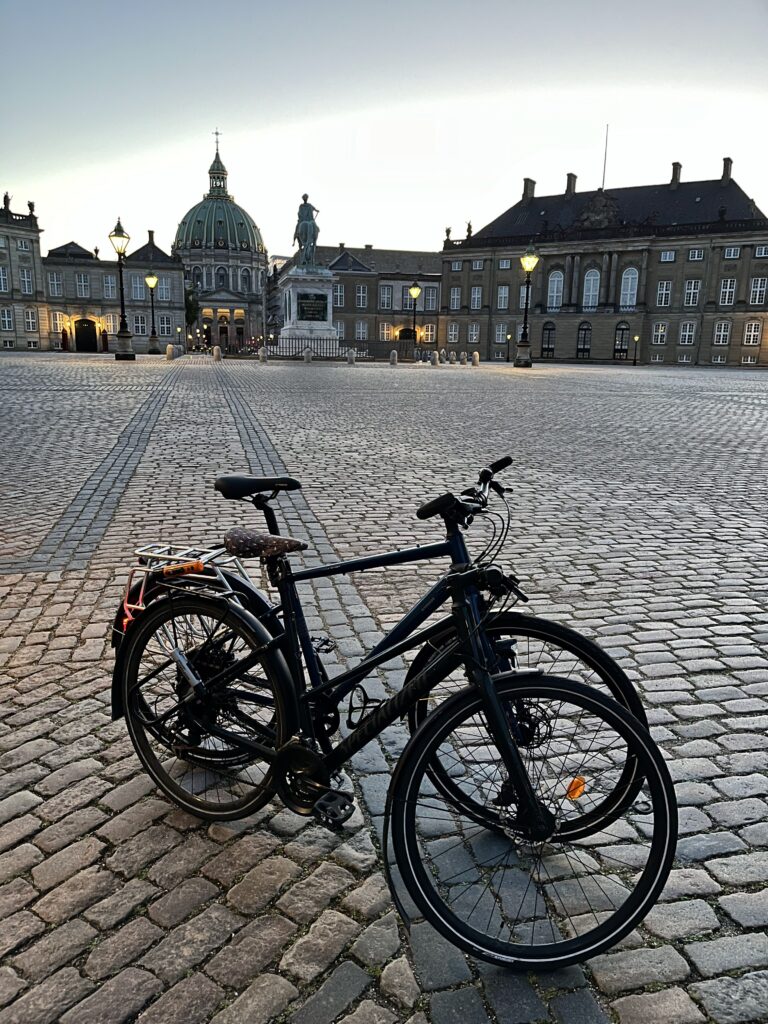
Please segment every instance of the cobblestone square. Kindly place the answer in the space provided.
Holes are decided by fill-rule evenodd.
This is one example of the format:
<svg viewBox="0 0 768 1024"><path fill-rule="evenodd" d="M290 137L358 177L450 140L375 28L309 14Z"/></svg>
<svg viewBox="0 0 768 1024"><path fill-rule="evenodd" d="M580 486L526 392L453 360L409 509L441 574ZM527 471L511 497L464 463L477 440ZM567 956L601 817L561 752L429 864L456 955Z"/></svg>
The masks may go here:
<svg viewBox="0 0 768 1024"><path fill-rule="evenodd" d="M550 365L534 369L234 362L191 356L169 363L143 356L131 365L98 355L0 355L3 434L0 519L0 1024L246 1023L385 1024L639 1022L766 1022L768 1018L768 548L766 540L767 379L764 373ZM379 844L382 793L406 732L395 726L352 761L359 808L339 835L273 804L246 821L208 826L182 813L158 794L136 760L123 723L110 718L110 623L138 544L155 540L218 544L227 526L254 523L254 511L223 500L211 487L219 472L290 473L304 488L276 502L285 531L309 543L306 564L440 539L438 525L414 518L421 501L471 484L479 467L508 453L516 460L503 479L513 488L514 525L503 556L521 578L533 614L554 618L593 637L618 660L642 692L657 740L669 758L681 808L678 860L662 899L637 932L591 964L556 973L516 975L472 962L419 924L408 938L383 888ZM420 596L441 567L425 563L351 578L335 577L304 588L312 627L338 640L341 660L358 657ZM382 688L402 683L404 661L381 672Z"/></svg>

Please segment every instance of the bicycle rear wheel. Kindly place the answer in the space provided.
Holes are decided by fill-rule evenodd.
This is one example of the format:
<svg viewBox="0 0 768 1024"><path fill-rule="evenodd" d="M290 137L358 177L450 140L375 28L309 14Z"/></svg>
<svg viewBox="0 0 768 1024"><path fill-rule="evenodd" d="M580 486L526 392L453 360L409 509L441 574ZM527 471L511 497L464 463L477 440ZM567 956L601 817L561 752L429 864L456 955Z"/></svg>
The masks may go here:
<svg viewBox="0 0 768 1024"><path fill-rule="evenodd" d="M549 724L547 740L520 752L538 799L559 819L555 832L546 843L524 840L511 785L487 727L480 695L470 690L457 694L428 717L410 740L395 770L390 797L393 849L404 884L421 913L442 934L466 952L494 963L521 969L563 967L604 952L632 930L652 907L669 874L675 850L677 821L674 789L662 757L645 728L618 704L588 687L551 676L533 682L530 676L498 682L499 699L514 718L525 707ZM489 806L502 831L488 831L459 803L434 788L429 769L438 761L472 805ZM619 783L628 758L638 763L644 780L642 790L629 805ZM611 823L596 833L594 815L604 813L606 800L617 801L622 810Z"/></svg>
<svg viewBox="0 0 768 1024"><path fill-rule="evenodd" d="M256 653L270 638L255 621L225 601L192 594L159 599L141 616L126 640L123 702L127 727L139 759L155 782L175 803L192 814L211 820L225 820L244 816L262 807L274 793L270 764L240 742L250 740L277 749L290 735L289 711L286 702L287 670L274 652ZM206 687L203 695L195 694L181 666L186 662ZM226 668L231 678L224 686L211 681Z"/></svg>

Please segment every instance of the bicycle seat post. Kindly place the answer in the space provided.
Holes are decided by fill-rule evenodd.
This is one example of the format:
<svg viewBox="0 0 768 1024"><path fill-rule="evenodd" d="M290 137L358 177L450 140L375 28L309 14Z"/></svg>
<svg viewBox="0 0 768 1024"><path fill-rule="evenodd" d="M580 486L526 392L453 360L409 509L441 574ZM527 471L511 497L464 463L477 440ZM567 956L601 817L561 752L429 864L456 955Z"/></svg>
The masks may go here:
<svg viewBox="0 0 768 1024"><path fill-rule="evenodd" d="M280 536L280 531L274 511L269 503L271 498L275 496L274 493L268 497L261 494L256 494L252 496L252 502L255 507L263 513L266 525L269 533L275 536Z"/></svg>

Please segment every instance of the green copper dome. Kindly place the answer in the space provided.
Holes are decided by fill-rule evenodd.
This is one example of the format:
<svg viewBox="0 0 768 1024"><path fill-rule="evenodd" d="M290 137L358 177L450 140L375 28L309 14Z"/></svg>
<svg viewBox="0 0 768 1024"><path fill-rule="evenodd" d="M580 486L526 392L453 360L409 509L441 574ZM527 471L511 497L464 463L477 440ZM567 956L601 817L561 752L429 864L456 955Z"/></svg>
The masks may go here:
<svg viewBox="0 0 768 1024"><path fill-rule="evenodd" d="M264 247L260 231L250 215L234 202L227 190L227 171L220 157L217 144L216 154L209 170L210 189L201 202L191 208L179 224L173 250L263 251Z"/></svg>

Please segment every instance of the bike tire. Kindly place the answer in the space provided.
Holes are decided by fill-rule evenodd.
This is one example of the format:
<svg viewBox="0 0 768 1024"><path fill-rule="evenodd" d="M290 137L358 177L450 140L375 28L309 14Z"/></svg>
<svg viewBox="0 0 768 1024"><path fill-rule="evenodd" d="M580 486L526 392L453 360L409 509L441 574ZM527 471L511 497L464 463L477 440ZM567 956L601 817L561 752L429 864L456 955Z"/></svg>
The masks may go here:
<svg viewBox="0 0 768 1024"><path fill-rule="evenodd" d="M677 830L675 793L664 759L644 726L617 703L589 687L563 679L527 675L498 682L498 695L503 702L534 701L553 710L559 726L558 741L526 765L537 795L551 810L568 818L545 844L523 840L512 823L504 834L490 833L433 789L428 767L439 755L463 768L467 788L503 793L502 761L484 725L483 701L478 693L468 689L450 698L426 718L407 745L396 767L388 800L394 855L405 887L421 914L438 932L469 955L516 970L558 969L600 954L626 936L652 908L667 879L674 858ZM579 825L587 794L609 770L624 745L641 766L647 806L639 805L637 814L625 806L622 820L599 837ZM578 796L570 796L576 777L584 786ZM629 833L639 842L626 845Z"/></svg>

